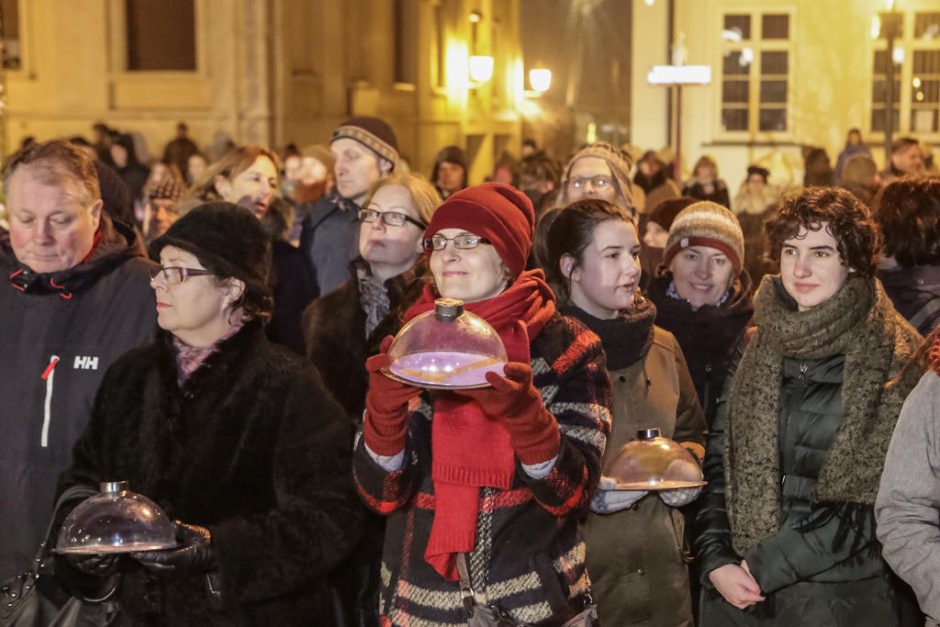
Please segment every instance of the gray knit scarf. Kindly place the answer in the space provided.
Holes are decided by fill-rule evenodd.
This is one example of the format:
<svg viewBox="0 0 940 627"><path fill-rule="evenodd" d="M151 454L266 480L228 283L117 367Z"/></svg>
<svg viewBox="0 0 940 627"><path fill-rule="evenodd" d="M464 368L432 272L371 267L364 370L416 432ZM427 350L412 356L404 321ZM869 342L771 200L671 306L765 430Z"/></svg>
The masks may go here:
<svg viewBox="0 0 940 627"><path fill-rule="evenodd" d="M726 502L734 549L741 554L778 530L780 492L778 428L780 388L784 358L816 359L844 353L845 357L842 391L844 414L836 436L818 477L816 500L822 503L872 505L875 500L884 459L903 402L921 374L915 371L895 386L886 389L884 384L893 378L922 341L914 329L894 310L879 281L850 275L843 288L827 301L807 311L797 312L779 276L765 276L755 298L755 319L758 330L749 343L732 382L725 445Z"/></svg>
<svg viewBox="0 0 940 627"><path fill-rule="evenodd" d="M384 281L372 274L371 270L365 264L356 268L360 298L360 306L366 316L365 327L365 336L367 339L389 312L391 307L391 303L387 287Z"/></svg>

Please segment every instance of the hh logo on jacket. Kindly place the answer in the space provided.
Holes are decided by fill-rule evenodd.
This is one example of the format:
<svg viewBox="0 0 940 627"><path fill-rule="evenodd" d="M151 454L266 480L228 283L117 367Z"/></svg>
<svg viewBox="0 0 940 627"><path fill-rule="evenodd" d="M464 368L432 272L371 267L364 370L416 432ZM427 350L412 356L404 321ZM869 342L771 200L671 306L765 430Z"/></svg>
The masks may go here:
<svg viewBox="0 0 940 627"><path fill-rule="evenodd" d="M76 355L73 364L73 369L90 370L98 370L99 356L86 356Z"/></svg>

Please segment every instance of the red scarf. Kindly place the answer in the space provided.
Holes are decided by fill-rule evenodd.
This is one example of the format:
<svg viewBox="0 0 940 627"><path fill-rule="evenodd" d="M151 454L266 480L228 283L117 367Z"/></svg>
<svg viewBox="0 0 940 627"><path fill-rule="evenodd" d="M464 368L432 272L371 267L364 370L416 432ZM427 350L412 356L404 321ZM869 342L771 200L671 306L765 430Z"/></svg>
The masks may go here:
<svg viewBox="0 0 940 627"><path fill-rule="evenodd" d="M499 421L486 416L478 404L447 391L434 395L432 426L432 477L435 493L434 519L425 554L426 561L445 578L455 581L459 579L456 567L456 553L471 552L475 545L480 486L510 489L515 470L515 458L508 433ZM465 309L486 320L500 334L510 362L531 363L530 345L555 312L555 297L545 280L543 270L526 271L504 292L487 300L465 304ZM404 315L405 321L434 308L435 293L429 284L420 298Z"/></svg>

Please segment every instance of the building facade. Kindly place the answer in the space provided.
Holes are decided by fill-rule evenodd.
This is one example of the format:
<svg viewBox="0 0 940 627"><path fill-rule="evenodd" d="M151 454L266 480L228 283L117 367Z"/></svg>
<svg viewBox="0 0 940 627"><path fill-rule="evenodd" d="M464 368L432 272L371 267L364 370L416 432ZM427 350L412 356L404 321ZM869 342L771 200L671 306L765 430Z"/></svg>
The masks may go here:
<svg viewBox="0 0 940 627"><path fill-rule="evenodd" d="M670 128L667 88L649 86L645 81L650 66L667 63L670 38L685 63L711 66L712 82L708 87L683 87L681 105L683 166L686 173L701 153L715 156L733 189L743 180L747 165L757 162L770 168L778 183L802 183L802 146L825 147L834 165L849 129L858 127L880 165L884 163L887 45L885 36L892 6L901 28L890 56L895 62L893 136L911 135L930 145L940 145L940 4L935 0L686 0L634 2L634 33L632 142L653 149L667 144L675 134Z"/></svg>
<svg viewBox="0 0 940 627"><path fill-rule="evenodd" d="M397 131L402 152L415 170L429 174L436 151L447 143L464 146L471 161L471 180L483 180L504 148L518 147L523 93L518 0L138 0L2 0L3 16L5 109L3 116L7 154L29 135L41 140L79 134L88 136L93 123L101 121L120 129L140 133L146 157L159 156L164 144L174 136L176 121L185 120L195 141L211 151L229 139L240 144L270 145L327 143L332 129L349 115L376 115L387 119ZM492 78L473 82L467 74L471 54L492 57Z"/></svg>

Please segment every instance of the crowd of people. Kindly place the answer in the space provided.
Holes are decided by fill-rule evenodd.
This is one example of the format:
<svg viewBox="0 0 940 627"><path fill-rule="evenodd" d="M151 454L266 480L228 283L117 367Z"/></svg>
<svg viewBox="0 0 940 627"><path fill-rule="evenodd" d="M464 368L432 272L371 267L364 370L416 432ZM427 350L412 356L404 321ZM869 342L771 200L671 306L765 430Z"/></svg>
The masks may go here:
<svg viewBox="0 0 940 627"><path fill-rule="evenodd" d="M708 154L696 160L689 182L675 184L671 154L597 142L580 147L562 163L526 140L520 159L500 158L489 180L470 186L468 158L460 146L442 147L427 178L409 169L389 123L358 115L339 124L326 144L284 150L232 145L208 160L181 123L160 160L142 164L131 135L96 124L95 137L29 142L8 159L2 176L7 218L0 235L1 406L5 436L0 447L0 580L29 569L58 496L75 487L124 480L175 519L176 548L131 553L56 555L46 594L109 602L108 624L143 625L542 626L913 626L940 622L940 423L940 178L921 143L900 137L881 173L854 128L833 169L824 151L807 149L805 186L783 189L762 164L752 164L734 194ZM508 360L481 388L430 390L387 376L392 337L441 298L456 299L496 330ZM653 428L678 444L703 468L705 487L622 490L612 466L623 447ZM57 525L77 501L57 512Z"/></svg>

